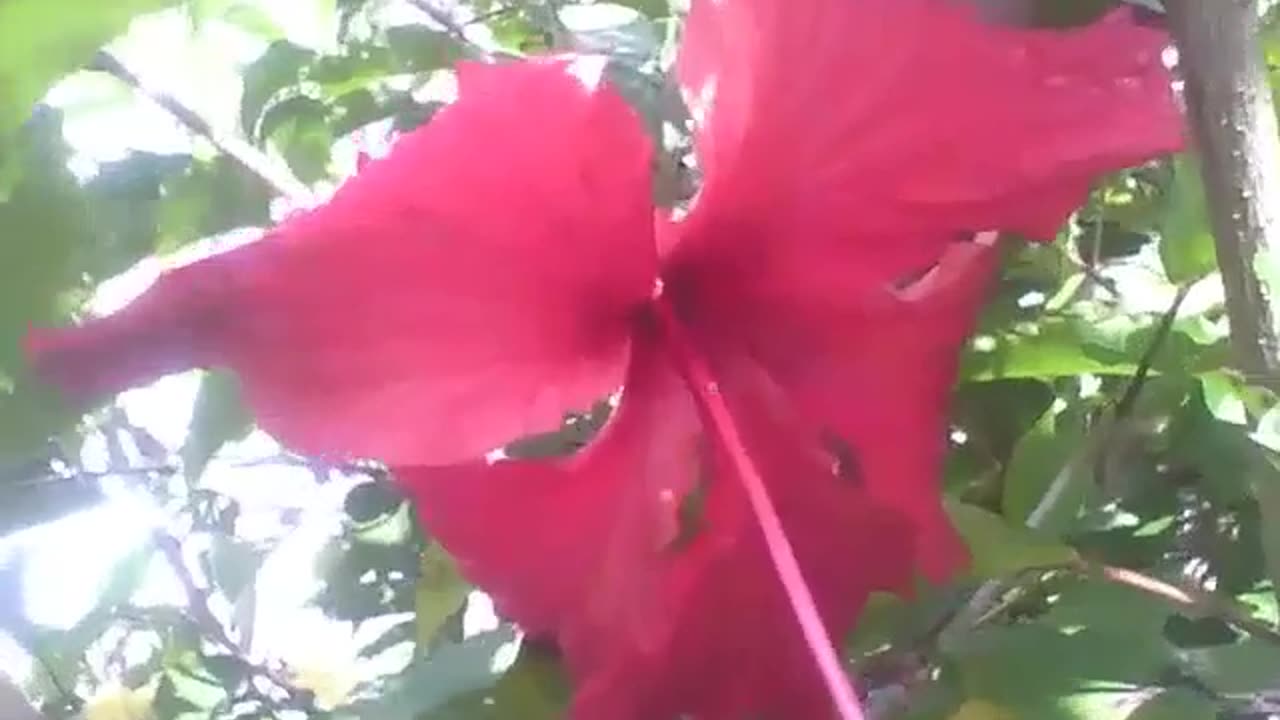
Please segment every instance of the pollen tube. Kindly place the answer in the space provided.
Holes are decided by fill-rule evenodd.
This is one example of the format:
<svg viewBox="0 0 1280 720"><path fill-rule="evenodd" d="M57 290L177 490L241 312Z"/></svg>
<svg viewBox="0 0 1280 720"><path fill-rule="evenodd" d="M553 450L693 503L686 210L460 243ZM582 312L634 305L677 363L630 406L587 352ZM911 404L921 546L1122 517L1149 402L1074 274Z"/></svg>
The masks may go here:
<svg viewBox="0 0 1280 720"><path fill-rule="evenodd" d="M653 303L658 323L676 354L680 370L715 433L726 448L736 474L740 479L764 539L770 558L800 627L803 636L841 720L864 720L864 716L850 678L845 672L795 555L793 548L762 478L744 443L708 363L690 342L666 298L657 297Z"/></svg>

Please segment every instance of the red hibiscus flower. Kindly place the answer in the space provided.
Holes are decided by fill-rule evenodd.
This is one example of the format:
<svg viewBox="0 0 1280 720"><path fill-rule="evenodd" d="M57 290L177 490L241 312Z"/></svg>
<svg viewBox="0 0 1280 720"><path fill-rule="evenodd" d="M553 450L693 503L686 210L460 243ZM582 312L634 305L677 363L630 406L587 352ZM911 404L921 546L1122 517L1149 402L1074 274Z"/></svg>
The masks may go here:
<svg viewBox="0 0 1280 720"><path fill-rule="evenodd" d="M578 57L459 69L460 99L345 185L327 205L290 219L259 242L168 273L129 308L70 330L35 332L29 346L43 374L85 399L196 365L235 369L264 428L305 452L376 457L391 465L430 529L508 617L558 643L577 682L572 716L584 720L816 718L859 714L831 642L848 631L869 591L906 589L916 572L940 580L966 555L942 513L936 479L945 446L945 408L959 353L996 262L992 229L1051 237L1097 175L1179 147L1181 128L1160 54L1166 38L1121 10L1071 33L984 25L965 4L940 0L694 0L678 69L696 120L697 153L705 181L687 217L677 221L650 206L651 147L630 108L601 78L602 62ZM597 439L569 459L486 462L485 453L519 436L546 430L620 387L621 404Z"/></svg>

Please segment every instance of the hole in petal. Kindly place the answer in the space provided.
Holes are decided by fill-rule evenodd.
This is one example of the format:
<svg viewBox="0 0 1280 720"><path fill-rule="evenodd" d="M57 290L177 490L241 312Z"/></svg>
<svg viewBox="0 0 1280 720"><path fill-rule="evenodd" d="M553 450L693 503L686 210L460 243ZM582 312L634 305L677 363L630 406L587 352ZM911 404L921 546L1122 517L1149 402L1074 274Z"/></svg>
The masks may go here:
<svg viewBox="0 0 1280 720"><path fill-rule="evenodd" d="M907 291L928 277L938 267L938 262L934 261L928 265L898 278L893 284L893 288L898 291Z"/></svg>
<svg viewBox="0 0 1280 720"><path fill-rule="evenodd" d="M860 487L863 483L863 475L861 465L856 452L852 446L840 436L829 430L824 430L821 437L821 442L830 460L830 465L833 475L844 481Z"/></svg>
<svg viewBox="0 0 1280 720"><path fill-rule="evenodd" d="M519 438L503 448L503 458L524 460L545 459L570 456L591 442L607 422L614 408L612 402L606 398L595 403L589 411L567 414L561 427L553 431Z"/></svg>
<svg viewBox="0 0 1280 720"><path fill-rule="evenodd" d="M675 502L673 523L674 527L671 538L665 545L667 551L678 553L689 547L705 528L705 511L707 495L713 476L713 465L709 445L703 437L696 447L694 460L697 464L696 479L692 487Z"/></svg>

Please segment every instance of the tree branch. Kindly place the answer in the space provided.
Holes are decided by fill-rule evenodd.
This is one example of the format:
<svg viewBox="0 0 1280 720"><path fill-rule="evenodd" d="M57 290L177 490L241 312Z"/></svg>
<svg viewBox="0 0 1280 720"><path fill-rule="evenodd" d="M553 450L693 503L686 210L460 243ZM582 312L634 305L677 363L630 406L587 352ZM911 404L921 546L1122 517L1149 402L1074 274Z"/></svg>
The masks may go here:
<svg viewBox="0 0 1280 720"><path fill-rule="evenodd" d="M430 0L408 0L408 3L425 14L435 23L439 25L450 35L464 45L471 45L466 35L464 27L455 20L450 12L433 4Z"/></svg>
<svg viewBox="0 0 1280 720"><path fill-rule="evenodd" d="M424 14L434 23L444 29L446 33L456 40L470 55L479 60L490 61L494 59L494 53L468 38L463 24L457 21L449 11L434 4L433 0L406 0L409 4Z"/></svg>
<svg viewBox="0 0 1280 720"><path fill-rule="evenodd" d="M1179 60L1195 144L1199 150L1218 262L1222 275L1236 361L1249 377L1274 388L1280 387L1280 346L1274 292L1258 274L1256 261L1280 251L1280 144L1271 91L1259 43L1260 23L1257 0L1165 0L1169 22L1179 48Z"/></svg>
<svg viewBox="0 0 1280 720"><path fill-rule="evenodd" d="M1106 565L1095 565L1082 560L1079 569L1113 583L1123 585L1163 600L1184 609L1188 614L1218 618L1261 640L1280 645L1280 631L1265 622L1254 617L1233 600L1202 589L1177 585L1134 570Z"/></svg>
<svg viewBox="0 0 1280 720"><path fill-rule="evenodd" d="M208 592L198 586L183 556L179 540L166 532L157 530L153 534L153 543L177 577L186 597L187 603L186 612L203 635L239 661L252 673L267 680L286 694L291 707L310 709L314 703L309 693L297 689L283 673L269 666L252 662L244 656L244 650L238 642L231 638L222 622L213 613L208 602ZM260 701L269 706L275 703L267 697L255 692ZM250 683L251 692L254 686Z"/></svg>
<svg viewBox="0 0 1280 720"><path fill-rule="evenodd" d="M244 140L216 132L210 123L193 110L171 95L149 86L118 59L106 51L98 53L90 68L112 75L151 100L170 114L190 131L205 138L219 150L238 163L256 177L274 194L282 197L303 200L311 195L310 190L287 169Z"/></svg>

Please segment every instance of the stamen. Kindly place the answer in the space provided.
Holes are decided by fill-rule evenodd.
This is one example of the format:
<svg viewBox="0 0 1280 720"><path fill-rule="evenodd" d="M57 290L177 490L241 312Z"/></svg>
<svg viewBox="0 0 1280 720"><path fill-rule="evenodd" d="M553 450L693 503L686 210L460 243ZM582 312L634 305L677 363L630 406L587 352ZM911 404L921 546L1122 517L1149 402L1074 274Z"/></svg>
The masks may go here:
<svg viewBox="0 0 1280 720"><path fill-rule="evenodd" d="M654 303L658 323L675 350L682 374L709 421L712 431L717 434L727 450L736 474L740 479L763 535L768 552L808 647L841 720L865 720L850 678L845 672L804 577L791 544L762 478L745 446L715 378L705 360L688 340L669 303L661 300Z"/></svg>

